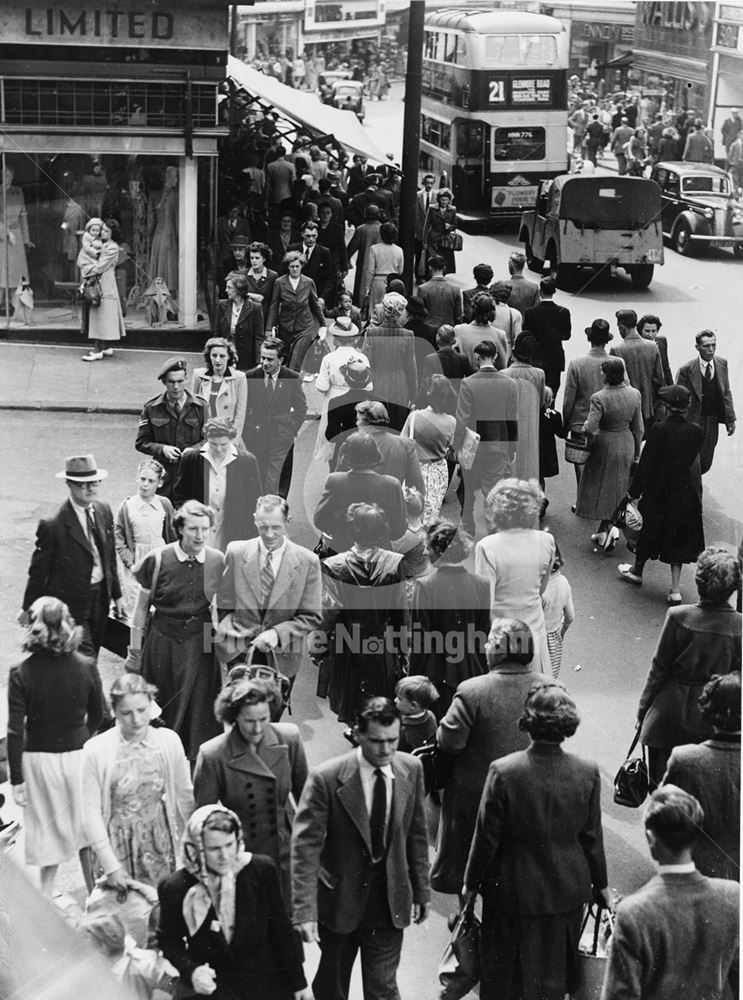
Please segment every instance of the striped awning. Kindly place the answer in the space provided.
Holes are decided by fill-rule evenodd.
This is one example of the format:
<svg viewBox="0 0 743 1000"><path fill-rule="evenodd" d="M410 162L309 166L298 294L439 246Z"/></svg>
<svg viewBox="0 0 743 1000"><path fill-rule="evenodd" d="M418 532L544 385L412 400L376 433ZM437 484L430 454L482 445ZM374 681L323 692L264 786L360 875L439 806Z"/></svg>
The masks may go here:
<svg viewBox="0 0 743 1000"><path fill-rule="evenodd" d="M707 65L705 61L655 51L633 48L633 68L642 71L662 76L674 77L698 84L705 84L707 80Z"/></svg>

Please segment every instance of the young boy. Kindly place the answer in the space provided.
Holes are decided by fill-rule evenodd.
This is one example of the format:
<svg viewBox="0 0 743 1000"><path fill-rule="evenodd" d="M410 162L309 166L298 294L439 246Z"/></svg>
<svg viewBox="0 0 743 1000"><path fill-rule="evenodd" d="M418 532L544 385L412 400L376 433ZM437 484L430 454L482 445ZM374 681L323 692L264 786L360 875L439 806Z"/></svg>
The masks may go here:
<svg viewBox="0 0 743 1000"><path fill-rule="evenodd" d="M437 727L437 721L430 707L438 698L438 693L433 683L424 675L413 675L402 678L397 684L395 690L395 701L402 718L399 746L400 751L409 752L433 740Z"/></svg>

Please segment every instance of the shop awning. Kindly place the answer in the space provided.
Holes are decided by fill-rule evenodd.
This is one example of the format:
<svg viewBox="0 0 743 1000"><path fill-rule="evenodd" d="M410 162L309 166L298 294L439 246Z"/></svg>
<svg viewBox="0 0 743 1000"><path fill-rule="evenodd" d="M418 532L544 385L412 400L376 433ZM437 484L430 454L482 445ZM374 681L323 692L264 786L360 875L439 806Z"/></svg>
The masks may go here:
<svg viewBox="0 0 743 1000"><path fill-rule="evenodd" d="M282 115L315 134L331 136L351 154L360 153L376 163L388 162L386 153L377 147L353 112L340 110L321 103L315 94L296 90L230 56L227 65L227 75L236 85L273 108Z"/></svg>
<svg viewBox="0 0 743 1000"><path fill-rule="evenodd" d="M626 51L605 62L600 64L598 68L602 69L611 68L615 69L628 67L632 65L634 60L633 53L630 51Z"/></svg>

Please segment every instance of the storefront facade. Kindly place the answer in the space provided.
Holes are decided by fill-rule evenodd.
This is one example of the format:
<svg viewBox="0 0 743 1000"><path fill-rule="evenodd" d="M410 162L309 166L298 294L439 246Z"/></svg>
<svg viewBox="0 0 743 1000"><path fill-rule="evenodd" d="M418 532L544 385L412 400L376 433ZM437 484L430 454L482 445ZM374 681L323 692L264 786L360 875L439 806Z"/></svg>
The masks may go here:
<svg viewBox="0 0 743 1000"><path fill-rule="evenodd" d="M122 253L115 273L130 330L161 321L170 326L208 328L198 248L207 246L212 225L217 139L226 132L217 122L218 84L224 79L228 45L228 4L222 0L183 0L175 6L156 0L120 0L114 9L75 2L52 6L28 0L4 4L0 13L0 147L4 182L0 197L0 221L16 238L4 242L0 255L0 298L12 300L20 276L27 278L34 292L36 326L75 326L79 321L76 288L80 281L77 262L87 221L92 217L113 217L120 224ZM162 299L162 282L154 288L157 277L166 285L172 302L159 313L152 305Z"/></svg>
<svg viewBox="0 0 743 1000"><path fill-rule="evenodd" d="M719 3L717 7L715 20L713 46L713 91L709 119L709 123L713 130L715 149L715 159L721 162L725 161L726 151L722 141L722 125L730 116L733 108L743 111L743 5Z"/></svg>
<svg viewBox="0 0 743 1000"><path fill-rule="evenodd" d="M570 33L570 73L576 73L586 81L594 77L605 77L607 64L631 51L634 43L635 21L635 5L624 3L600 3L592 0L566 0L566 2L549 5L549 13L563 22Z"/></svg>
<svg viewBox="0 0 743 1000"><path fill-rule="evenodd" d="M714 3L656 0L649 2L643 1L637 4L633 68L639 76L639 83L644 91L657 91L665 93L664 105L676 111L693 110L706 120L709 106L711 87L711 48L713 33Z"/></svg>

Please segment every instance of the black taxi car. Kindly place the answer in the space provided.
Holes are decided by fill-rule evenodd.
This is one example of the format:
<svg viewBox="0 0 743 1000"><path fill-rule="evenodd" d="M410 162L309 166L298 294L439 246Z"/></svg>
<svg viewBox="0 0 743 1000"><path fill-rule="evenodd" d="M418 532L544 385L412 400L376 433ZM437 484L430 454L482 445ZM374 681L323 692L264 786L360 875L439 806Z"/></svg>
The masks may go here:
<svg viewBox="0 0 743 1000"><path fill-rule="evenodd" d="M689 255L695 246L732 247L736 257L743 257L743 202L734 188L730 177L725 171L710 164L676 161L660 161L653 168L651 177L661 188L662 232L679 254Z"/></svg>

